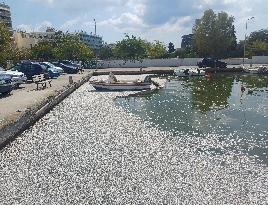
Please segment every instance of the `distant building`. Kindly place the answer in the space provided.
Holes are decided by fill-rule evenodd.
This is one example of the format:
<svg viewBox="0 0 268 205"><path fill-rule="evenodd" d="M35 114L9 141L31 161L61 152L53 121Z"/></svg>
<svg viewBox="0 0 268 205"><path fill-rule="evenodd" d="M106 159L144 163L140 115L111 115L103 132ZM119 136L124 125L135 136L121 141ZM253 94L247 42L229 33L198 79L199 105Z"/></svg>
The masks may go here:
<svg viewBox="0 0 268 205"><path fill-rule="evenodd" d="M182 38L181 44L181 48L187 48L192 47L193 39L193 34L189 34L187 35L183 35Z"/></svg>
<svg viewBox="0 0 268 205"><path fill-rule="evenodd" d="M97 35L89 34L83 31L79 33L78 33L80 40L87 45L92 49L99 49L103 47L103 41L101 36Z"/></svg>
<svg viewBox="0 0 268 205"><path fill-rule="evenodd" d="M0 22L4 22L9 29L11 32L12 30L12 25L11 14L10 7L4 3L0 3Z"/></svg>
<svg viewBox="0 0 268 205"><path fill-rule="evenodd" d="M21 49L25 48L30 49L40 42L46 40L53 40L56 32L52 30L48 30L45 32L33 32L29 33L21 31L18 31L14 32L13 37L17 48Z"/></svg>

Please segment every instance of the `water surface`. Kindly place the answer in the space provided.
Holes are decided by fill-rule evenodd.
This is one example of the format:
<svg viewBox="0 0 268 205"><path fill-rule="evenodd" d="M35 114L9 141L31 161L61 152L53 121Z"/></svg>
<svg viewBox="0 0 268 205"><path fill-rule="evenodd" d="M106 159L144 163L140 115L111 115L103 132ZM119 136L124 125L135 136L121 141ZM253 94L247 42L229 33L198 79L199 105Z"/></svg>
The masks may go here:
<svg viewBox="0 0 268 205"><path fill-rule="evenodd" d="M209 134L214 134L227 141L235 141L235 146L232 147L233 150L240 150L264 164L268 164L268 154L267 156L268 143L268 76L232 74L215 74L210 80L203 77L181 78L172 76L166 77L168 80L164 88L151 93L132 96L121 98L117 98L116 104L146 120L151 122L160 129L172 132L177 137L183 137L180 133L185 133L198 137L205 137ZM241 88L245 88L244 92Z"/></svg>

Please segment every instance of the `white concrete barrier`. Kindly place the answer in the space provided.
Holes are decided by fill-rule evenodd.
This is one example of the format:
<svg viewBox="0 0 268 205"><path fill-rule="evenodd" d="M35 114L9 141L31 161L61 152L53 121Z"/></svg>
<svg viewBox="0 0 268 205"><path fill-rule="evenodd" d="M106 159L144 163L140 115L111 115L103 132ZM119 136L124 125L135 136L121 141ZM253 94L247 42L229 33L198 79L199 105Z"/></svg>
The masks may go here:
<svg viewBox="0 0 268 205"><path fill-rule="evenodd" d="M188 66L196 66L198 62L202 60L202 58L172 58L168 59L153 59L131 60L107 60L98 62L98 68L130 68L149 67L167 67ZM268 64L268 56L253 56L252 59L245 59L245 64ZM236 58L234 59L226 59L222 60L224 61L229 65L238 65L243 64L243 59L241 58Z"/></svg>

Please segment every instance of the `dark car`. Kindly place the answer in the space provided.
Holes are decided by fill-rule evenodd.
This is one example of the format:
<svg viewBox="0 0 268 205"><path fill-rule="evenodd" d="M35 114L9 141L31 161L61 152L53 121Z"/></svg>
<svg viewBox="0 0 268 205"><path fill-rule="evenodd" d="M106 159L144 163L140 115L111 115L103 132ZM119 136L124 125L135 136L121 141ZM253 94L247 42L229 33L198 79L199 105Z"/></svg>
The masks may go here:
<svg viewBox="0 0 268 205"><path fill-rule="evenodd" d="M65 65L74 67L78 69L81 67L80 65L72 62L73 61L65 60L60 60L59 63L65 64Z"/></svg>
<svg viewBox="0 0 268 205"><path fill-rule="evenodd" d="M32 80L32 77L35 75L45 74L45 77L48 78L49 78L48 72L45 66L39 64L39 63L32 62L26 61L28 62L23 62L19 64L17 64L10 69L13 71L18 71L24 73L26 75L27 79Z"/></svg>
<svg viewBox="0 0 268 205"><path fill-rule="evenodd" d="M227 67L227 63L217 60L219 59L213 58L204 58L202 61L197 63L198 67L201 68L211 67L212 68L225 68Z"/></svg>
<svg viewBox="0 0 268 205"><path fill-rule="evenodd" d="M0 93L4 95L9 94L12 90L13 86L11 81L12 77L11 75L5 74L0 74Z"/></svg>
<svg viewBox="0 0 268 205"><path fill-rule="evenodd" d="M58 61L60 62L53 62L52 64L58 67L61 67L64 71L65 73L70 74L74 74L78 73L79 69L76 67L71 65L63 64L65 63Z"/></svg>

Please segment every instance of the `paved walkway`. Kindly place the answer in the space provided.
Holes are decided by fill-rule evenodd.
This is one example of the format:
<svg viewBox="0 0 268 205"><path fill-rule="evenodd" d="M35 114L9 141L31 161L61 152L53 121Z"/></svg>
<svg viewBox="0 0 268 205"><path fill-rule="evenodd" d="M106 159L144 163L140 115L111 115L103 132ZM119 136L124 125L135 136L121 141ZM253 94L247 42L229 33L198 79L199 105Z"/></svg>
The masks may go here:
<svg viewBox="0 0 268 205"><path fill-rule="evenodd" d="M27 109L39 104L47 98L55 95L66 87L69 83L69 76L73 77L74 82L81 80L84 76L88 75L91 70L87 70L82 74L70 74L62 75L56 79L52 79L52 87L48 87L45 89L40 90L36 90L36 84L30 82L30 81L26 84L21 85L20 88L13 90L10 95L6 96L0 96L0 128L5 125L8 124L24 113Z"/></svg>

